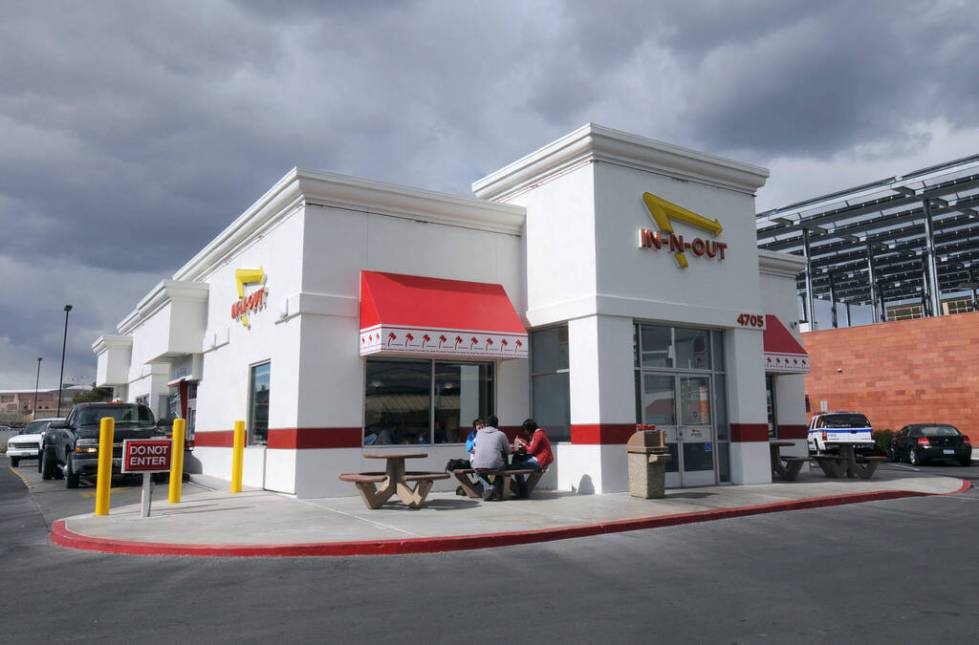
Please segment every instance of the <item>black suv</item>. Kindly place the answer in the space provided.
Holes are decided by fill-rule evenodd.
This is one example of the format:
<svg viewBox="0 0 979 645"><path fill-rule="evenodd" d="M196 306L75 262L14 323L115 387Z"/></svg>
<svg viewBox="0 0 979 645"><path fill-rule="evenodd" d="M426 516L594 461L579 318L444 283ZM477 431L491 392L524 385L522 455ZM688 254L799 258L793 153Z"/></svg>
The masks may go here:
<svg viewBox="0 0 979 645"><path fill-rule="evenodd" d="M112 467L113 474L121 473L121 452L123 440L132 439L166 438L164 431L158 427L151 410L143 404L98 402L75 404L64 422L52 422L43 438L39 467L43 479L50 480L63 475L67 488L78 488L80 476L94 475L97 471L100 425L101 417L112 417L115 421Z"/></svg>

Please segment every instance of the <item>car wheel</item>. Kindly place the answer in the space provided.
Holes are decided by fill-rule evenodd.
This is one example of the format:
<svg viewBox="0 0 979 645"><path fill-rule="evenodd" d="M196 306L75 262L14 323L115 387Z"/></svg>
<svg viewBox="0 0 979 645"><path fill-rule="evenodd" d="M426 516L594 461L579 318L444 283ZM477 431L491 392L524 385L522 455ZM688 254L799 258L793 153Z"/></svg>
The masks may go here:
<svg viewBox="0 0 979 645"><path fill-rule="evenodd" d="M56 459L53 448L49 447L43 451L41 462L41 474L43 480L54 480L56 467L55 461Z"/></svg>
<svg viewBox="0 0 979 645"><path fill-rule="evenodd" d="M71 455L69 455L66 461L65 472L65 476L66 488L71 489L78 488L80 476L74 470L73 463L73 459Z"/></svg>
<svg viewBox="0 0 979 645"><path fill-rule="evenodd" d="M20 458L15 456L11 456L10 459L10 465L13 467L17 467L19 463Z"/></svg>
<svg viewBox="0 0 979 645"><path fill-rule="evenodd" d="M959 464L963 467L969 467L971 464L971 457L966 457L959 460Z"/></svg>
<svg viewBox="0 0 979 645"><path fill-rule="evenodd" d="M909 463L914 466L925 466L926 461L918 452L917 448L911 448L909 451Z"/></svg>

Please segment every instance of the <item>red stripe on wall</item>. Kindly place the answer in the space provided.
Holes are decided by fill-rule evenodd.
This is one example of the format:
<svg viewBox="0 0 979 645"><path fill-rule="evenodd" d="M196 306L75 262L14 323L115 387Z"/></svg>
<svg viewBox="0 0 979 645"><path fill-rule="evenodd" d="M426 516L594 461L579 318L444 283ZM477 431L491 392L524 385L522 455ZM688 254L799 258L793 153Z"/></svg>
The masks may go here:
<svg viewBox="0 0 979 645"><path fill-rule="evenodd" d="M293 449L361 448L363 440L363 432L361 427L324 427L322 428L280 428L270 429L268 435L268 449Z"/></svg>
<svg viewBox="0 0 979 645"><path fill-rule="evenodd" d="M755 424L733 423L730 425L731 437L731 441L736 442L767 442L769 439L768 428L767 424Z"/></svg>
<svg viewBox="0 0 979 645"><path fill-rule="evenodd" d="M522 426L503 426L498 429L506 435L509 441L513 442L516 437L522 433Z"/></svg>
<svg viewBox="0 0 979 645"><path fill-rule="evenodd" d="M199 431L194 434L195 447L218 447L229 448L233 447L233 431L217 431L201 432Z"/></svg>
<svg viewBox="0 0 979 645"><path fill-rule="evenodd" d="M779 439L808 439L808 427L804 425L778 425L777 430L777 435Z"/></svg>
<svg viewBox="0 0 979 645"><path fill-rule="evenodd" d="M572 444L595 444L599 445L616 444L625 444L630 436L636 431L636 424L572 424L570 430Z"/></svg>

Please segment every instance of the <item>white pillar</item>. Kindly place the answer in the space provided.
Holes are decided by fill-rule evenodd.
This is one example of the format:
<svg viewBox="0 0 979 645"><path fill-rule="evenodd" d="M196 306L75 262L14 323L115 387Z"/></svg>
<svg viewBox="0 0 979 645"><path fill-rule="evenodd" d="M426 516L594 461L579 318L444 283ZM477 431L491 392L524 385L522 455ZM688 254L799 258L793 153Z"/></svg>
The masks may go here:
<svg viewBox="0 0 979 645"><path fill-rule="evenodd" d="M804 374L782 374L775 377L775 410L777 423L779 427L779 440L789 440L796 444L791 448L781 450L783 454L799 456L807 456L808 450L806 437L807 417L805 410Z"/></svg>
<svg viewBox="0 0 979 645"><path fill-rule="evenodd" d="M735 484L771 483L771 470L767 431L767 408L764 365L763 332L759 330L733 329L726 332L725 345L727 370L726 375L731 433L731 481Z"/></svg>
<svg viewBox="0 0 979 645"><path fill-rule="evenodd" d="M585 493L606 493L628 490L626 454L623 445L636 423L635 381L633 335L633 321L628 318L594 315L569 321L569 377L571 429L571 443L558 446L558 488Z"/></svg>

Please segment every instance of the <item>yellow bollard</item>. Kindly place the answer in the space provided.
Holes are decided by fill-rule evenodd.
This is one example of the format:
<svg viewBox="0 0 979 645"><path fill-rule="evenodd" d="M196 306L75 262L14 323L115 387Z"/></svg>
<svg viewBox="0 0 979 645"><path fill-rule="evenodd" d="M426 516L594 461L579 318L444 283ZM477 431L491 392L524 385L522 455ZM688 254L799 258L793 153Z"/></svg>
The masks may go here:
<svg viewBox="0 0 979 645"><path fill-rule="evenodd" d="M114 417L103 417L100 421L100 434L98 458L95 515L104 516L109 514L112 470L112 459L114 432Z"/></svg>
<svg viewBox="0 0 979 645"><path fill-rule="evenodd" d="M180 503L181 499L186 423L185 419L179 418L173 422L171 465L169 481L168 503L173 504Z"/></svg>
<svg viewBox="0 0 979 645"><path fill-rule="evenodd" d="M245 422L237 419L234 424L233 462L232 469L231 492L236 493L241 492L242 488L243 462L243 456L245 441Z"/></svg>

